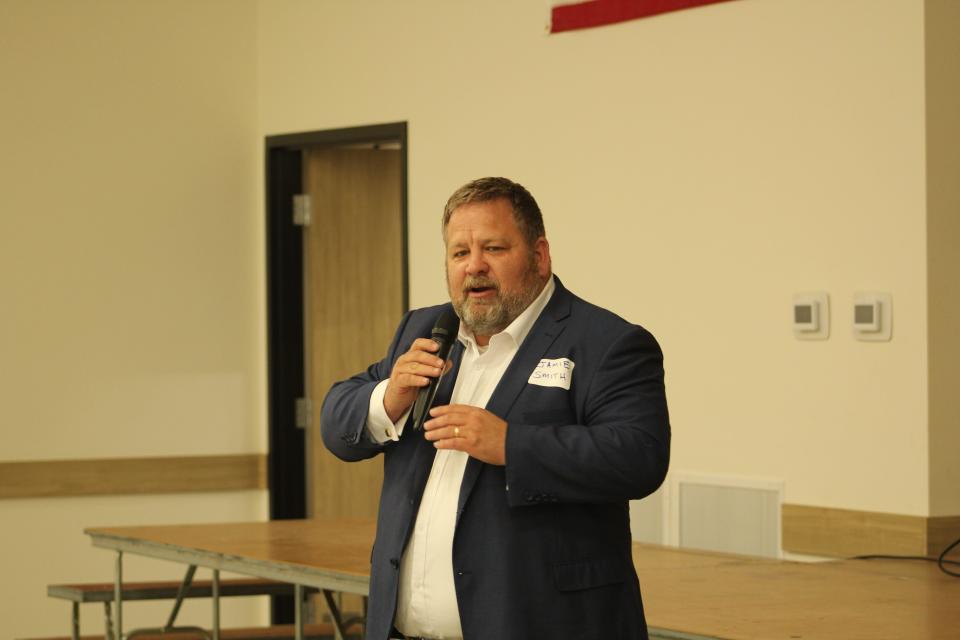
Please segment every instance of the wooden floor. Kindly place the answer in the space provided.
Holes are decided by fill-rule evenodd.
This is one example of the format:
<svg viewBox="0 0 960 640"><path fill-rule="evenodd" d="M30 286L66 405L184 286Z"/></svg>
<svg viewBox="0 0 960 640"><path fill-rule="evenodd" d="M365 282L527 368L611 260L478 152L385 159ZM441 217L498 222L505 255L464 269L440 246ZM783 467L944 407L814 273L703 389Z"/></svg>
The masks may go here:
<svg viewBox="0 0 960 640"><path fill-rule="evenodd" d="M730 640L914 640L960 640L960 580L940 572L935 563L918 561L852 560L809 564L634 544L634 560L639 574L648 623L653 631L659 628L683 633L677 634L664 633L662 637L703 637Z"/></svg>

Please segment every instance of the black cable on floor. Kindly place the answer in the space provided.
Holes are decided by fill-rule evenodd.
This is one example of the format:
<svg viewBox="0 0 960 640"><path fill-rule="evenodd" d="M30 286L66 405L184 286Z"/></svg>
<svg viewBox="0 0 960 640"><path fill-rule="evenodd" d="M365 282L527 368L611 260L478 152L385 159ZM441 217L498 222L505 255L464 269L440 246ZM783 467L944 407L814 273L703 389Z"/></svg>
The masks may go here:
<svg viewBox="0 0 960 640"><path fill-rule="evenodd" d="M948 569L945 565L953 565L960 566L960 561L949 560L945 559L949 552L960 544L960 539L958 539L946 547L939 557L917 556L885 555L868 555L856 556L851 559L862 559L866 560L875 559L906 560L914 560L936 562L940 570L948 575L955 577L960 577L960 573Z"/></svg>
<svg viewBox="0 0 960 640"><path fill-rule="evenodd" d="M944 566L947 564L960 565L958 562L945 560L946 555L954 548L960 545L960 538L959 538L948 546L940 555L938 561L938 565L941 570L948 575L955 577L960 577L960 573L951 571Z"/></svg>

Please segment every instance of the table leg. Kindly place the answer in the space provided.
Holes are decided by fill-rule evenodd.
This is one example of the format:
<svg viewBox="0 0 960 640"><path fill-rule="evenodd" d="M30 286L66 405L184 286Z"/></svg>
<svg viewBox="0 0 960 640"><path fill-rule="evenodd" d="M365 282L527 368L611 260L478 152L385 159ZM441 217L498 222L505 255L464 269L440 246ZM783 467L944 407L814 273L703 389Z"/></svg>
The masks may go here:
<svg viewBox="0 0 960 640"><path fill-rule="evenodd" d="M181 608L183 601L190 589L196 570L196 565L189 565L185 575L178 590L175 600L173 608L164 629L168 630L173 629L176 623L176 619Z"/></svg>
<svg viewBox="0 0 960 640"><path fill-rule="evenodd" d="M343 640L344 636L343 620L342 620L339 608L336 603L330 590L322 589L322 593L329 609L334 626L334 636L335 640Z"/></svg>
<svg viewBox="0 0 960 640"><path fill-rule="evenodd" d="M218 569L214 569L212 575L212 593L213 615L213 640L220 640L220 573Z"/></svg>
<svg viewBox="0 0 960 640"><path fill-rule="evenodd" d="M304 636L303 603L304 599L304 590L303 586L299 584L294 584L295 610L295 640L303 640Z"/></svg>
<svg viewBox="0 0 960 640"><path fill-rule="evenodd" d="M115 567L115 590L114 590L116 626L115 627L114 640L122 640L122 570L123 552L118 550Z"/></svg>
<svg viewBox="0 0 960 640"><path fill-rule="evenodd" d="M71 636L71 640L79 640L79 631L80 627L79 616L79 602L72 602L72 613Z"/></svg>

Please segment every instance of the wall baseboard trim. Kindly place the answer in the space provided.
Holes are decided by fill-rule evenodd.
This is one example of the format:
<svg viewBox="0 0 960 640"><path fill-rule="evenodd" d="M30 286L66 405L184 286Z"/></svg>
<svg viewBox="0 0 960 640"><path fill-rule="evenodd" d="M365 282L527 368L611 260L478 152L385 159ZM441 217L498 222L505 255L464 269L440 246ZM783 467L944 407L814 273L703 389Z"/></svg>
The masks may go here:
<svg viewBox="0 0 960 640"><path fill-rule="evenodd" d="M189 492L213 492L267 489L266 473L267 459L265 454L253 454L135 458L89 459L12 462L0 462L0 499L78 496L180 493Z"/></svg>
<svg viewBox="0 0 960 640"><path fill-rule="evenodd" d="M849 557L874 554L893 555L937 556L952 542L960 537L960 516L944 516L926 517L789 504L782 504L782 546L785 551L801 554L831 557Z"/></svg>
<svg viewBox="0 0 960 640"><path fill-rule="evenodd" d="M929 518L927 533L927 555L937 556L960 537L960 516L941 516ZM960 545L951 551L949 557L955 559L960 558Z"/></svg>

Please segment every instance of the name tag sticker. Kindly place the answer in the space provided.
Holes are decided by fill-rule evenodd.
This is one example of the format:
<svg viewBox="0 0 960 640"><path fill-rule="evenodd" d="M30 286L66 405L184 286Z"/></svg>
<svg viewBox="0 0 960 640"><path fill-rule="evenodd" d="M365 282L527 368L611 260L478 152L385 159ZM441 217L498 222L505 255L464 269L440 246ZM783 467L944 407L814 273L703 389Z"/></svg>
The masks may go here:
<svg viewBox="0 0 960 640"><path fill-rule="evenodd" d="M569 391L572 378L572 374L575 364L574 362L566 358L561 358L557 359L542 359L538 364L528 380L528 384L533 384L546 387L559 387Z"/></svg>

